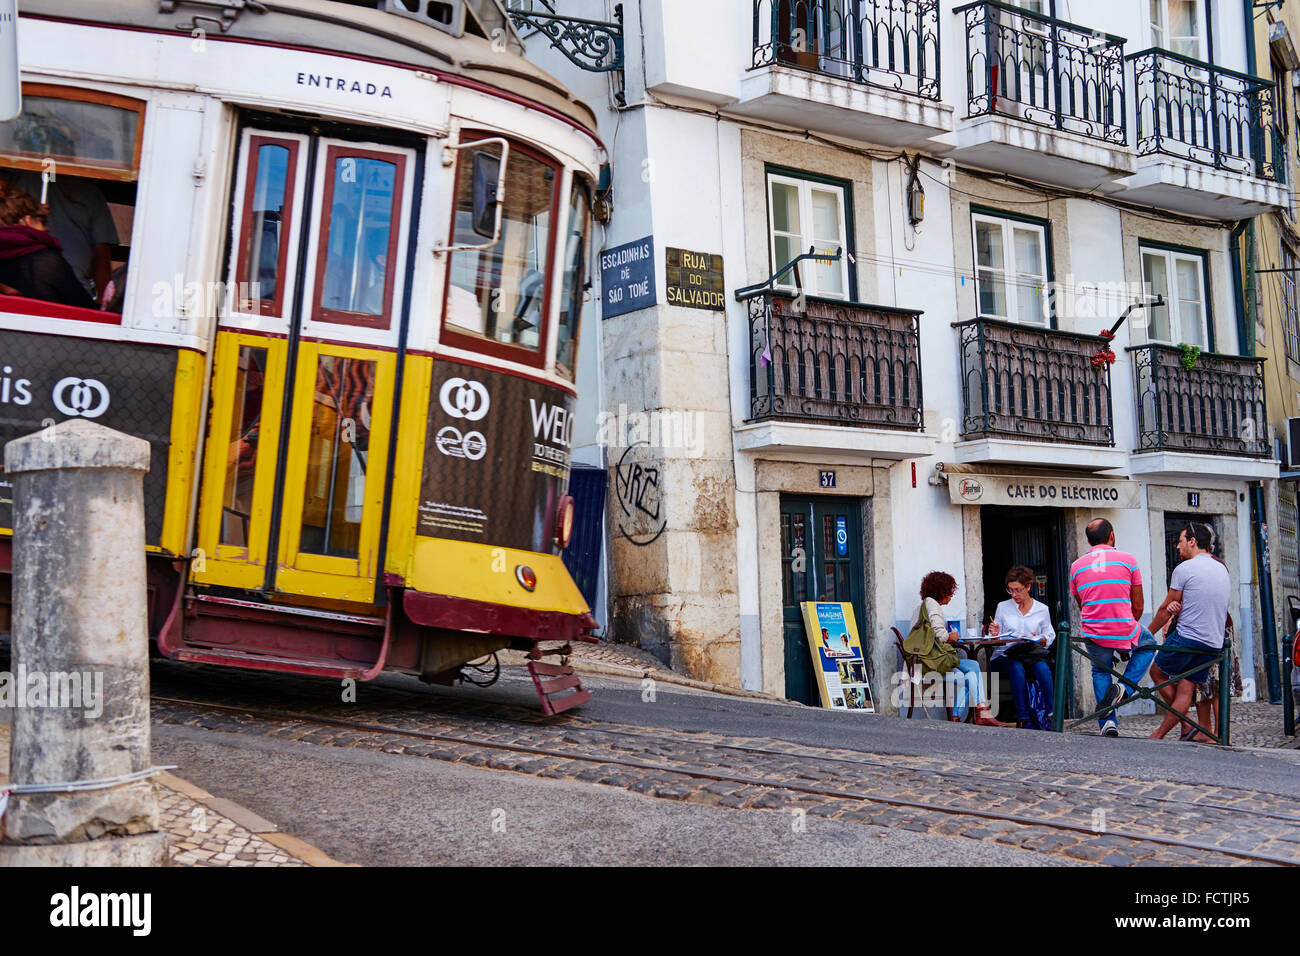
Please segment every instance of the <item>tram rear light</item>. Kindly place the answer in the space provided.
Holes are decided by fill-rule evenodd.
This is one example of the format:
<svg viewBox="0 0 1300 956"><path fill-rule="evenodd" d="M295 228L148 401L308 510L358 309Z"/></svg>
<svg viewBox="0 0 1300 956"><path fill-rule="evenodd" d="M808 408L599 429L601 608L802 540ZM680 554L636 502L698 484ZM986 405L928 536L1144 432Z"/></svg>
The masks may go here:
<svg viewBox="0 0 1300 956"><path fill-rule="evenodd" d="M575 511L575 505L573 497L566 494L560 498L557 506L554 538L556 546L561 550L566 548L570 542L573 528Z"/></svg>
<svg viewBox="0 0 1300 956"><path fill-rule="evenodd" d="M520 565L516 569L516 577L520 585L527 591L532 592L536 589L537 579L535 572L531 568Z"/></svg>

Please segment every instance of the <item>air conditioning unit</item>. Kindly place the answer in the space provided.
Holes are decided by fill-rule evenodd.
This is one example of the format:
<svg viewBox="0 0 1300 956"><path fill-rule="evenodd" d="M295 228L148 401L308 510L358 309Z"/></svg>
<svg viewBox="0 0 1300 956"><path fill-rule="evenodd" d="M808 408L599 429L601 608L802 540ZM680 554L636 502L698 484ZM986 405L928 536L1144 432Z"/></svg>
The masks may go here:
<svg viewBox="0 0 1300 956"><path fill-rule="evenodd" d="M1300 417L1286 419L1285 432L1285 457L1283 463L1288 471L1300 470Z"/></svg>
<svg viewBox="0 0 1300 956"><path fill-rule="evenodd" d="M379 7L387 12L419 21L455 36L461 36L468 33L489 39L504 38L507 44L521 52L523 48L512 23L500 0L380 0Z"/></svg>

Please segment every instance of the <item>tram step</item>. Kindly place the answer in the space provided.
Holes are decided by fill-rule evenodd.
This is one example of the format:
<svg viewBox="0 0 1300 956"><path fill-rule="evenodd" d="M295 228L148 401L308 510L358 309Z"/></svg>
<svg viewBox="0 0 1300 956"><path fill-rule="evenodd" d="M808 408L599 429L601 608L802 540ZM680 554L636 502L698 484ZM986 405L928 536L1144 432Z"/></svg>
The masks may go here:
<svg viewBox="0 0 1300 956"><path fill-rule="evenodd" d="M590 701L590 693L581 687L580 681L570 665L552 665L534 661L529 661L528 669L541 700L543 712L548 715L558 714ZM542 677L551 677L556 679L542 681ZM572 689L572 693L563 694Z"/></svg>
<svg viewBox="0 0 1300 956"><path fill-rule="evenodd" d="M530 664L534 675L547 676L565 676L574 673L572 667L565 665L550 664L538 661Z"/></svg>
<svg viewBox="0 0 1300 956"><path fill-rule="evenodd" d="M385 617L333 612L282 604L241 600L199 593L194 595L192 599L200 613L211 616L226 616L236 618L255 618L272 615L282 619L299 619L314 627L329 627L382 629L385 625Z"/></svg>
<svg viewBox="0 0 1300 956"><path fill-rule="evenodd" d="M175 659L199 663L327 677L359 679L366 670L361 666L342 665L336 661L328 661L250 653L224 649L185 648L176 653Z"/></svg>

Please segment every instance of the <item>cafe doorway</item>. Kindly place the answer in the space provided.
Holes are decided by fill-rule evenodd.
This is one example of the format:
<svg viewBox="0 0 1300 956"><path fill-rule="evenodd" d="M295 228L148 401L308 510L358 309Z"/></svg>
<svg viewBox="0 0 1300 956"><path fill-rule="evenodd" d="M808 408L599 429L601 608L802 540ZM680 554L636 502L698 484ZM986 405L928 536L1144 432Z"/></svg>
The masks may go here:
<svg viewBox="0 0 1300 956"><path fill-rule="evenodd" d="M984 598L980 624L985 626L994 615L998 604L1008 598L1005 583L1006 572L1014 565L1024 565L1033 571L1036 580L1032 589L1033 597L1048 607L1054 626L1058 627L1068 614L1069 605L1067 544L1064 533L1065 523L1063 509L984 506L981 510Z"/></svg>
<svg viewBox="0 0 1300 956"><path fill-rule="evenodd" d="M1171 586L1172 575L1175 568L1182 560L1177 548L1177 544L1180 534L1188 523L1199 523L1208 526L1214 534L1210 554L1223 561L1223 552L1220 525L1217 515L1171 513L1166 511L1164 519L1166 586Z"/></svg>

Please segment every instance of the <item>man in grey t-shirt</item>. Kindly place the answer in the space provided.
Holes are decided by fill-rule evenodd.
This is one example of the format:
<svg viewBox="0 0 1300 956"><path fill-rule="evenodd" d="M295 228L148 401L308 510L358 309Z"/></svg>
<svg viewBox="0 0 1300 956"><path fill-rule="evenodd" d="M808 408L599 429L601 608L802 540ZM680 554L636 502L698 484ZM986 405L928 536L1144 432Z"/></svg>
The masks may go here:
<svg viewBox="0 0 1300 956"><path fill-rule="evenodd" d="M1166 635L1163 647L1151 668L1151 674L1158 684L1167 681L1171 675L1187 673L1176 685L1161 688L1160 694L1177 714L1167 712L1161 726L1150 736L1159 740L1180 721L1178 714L1186 715L1197 684L1205 684L1215 659L1205 654L1186 653L1182 648L1217 650L1223 648L1230 588L1230 579L1226 566L1211 555L1212 530L1204 524L1189 523L1179 532L1178 547L1181 561L1172 573L1170 591L1151 622L1150 631L1156 632L1178 613L1177 629ZM1193 729L1189 723L1185 736Z"/></svg>
<svg viewBox="0 0 1300 956"><path fill-rule="evenodd" d="M1174 570L1171 581L1171 589L1181 593L1181 610L1178 617L1177 634L1181 639L1192 640L1220 650L1223 646L1230 587L1230 581L1226 566L1203 550L1189 560L1183 560Z"/></svg>

